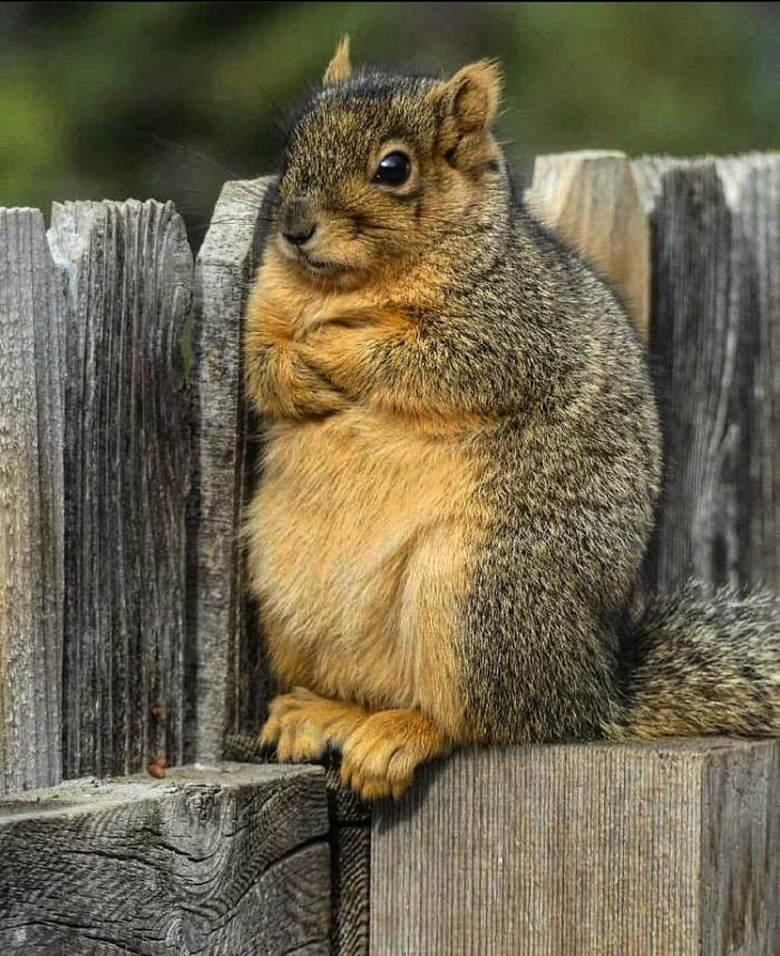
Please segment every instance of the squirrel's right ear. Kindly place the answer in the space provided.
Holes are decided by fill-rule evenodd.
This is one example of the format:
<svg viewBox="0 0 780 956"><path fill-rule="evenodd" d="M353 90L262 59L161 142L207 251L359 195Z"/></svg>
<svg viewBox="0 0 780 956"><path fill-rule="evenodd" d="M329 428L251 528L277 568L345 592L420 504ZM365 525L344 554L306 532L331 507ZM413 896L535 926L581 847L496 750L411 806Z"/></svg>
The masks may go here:
<svg viewBox="0 0 780 956"><path fill-rule="evenodd" d="M439 97L444 107L446 118L460 135L477 134L489 130L497 111L501 90L501 73L498 64L491 60L480 60L466 66L459 70L439 91Z"/></svg>
<svg viewBox="0 0 780 956"><path fill-rule="evenodd" d="M327 67L323 76L323 83L332 83L345 81L350 79L352 72L352 68L350 60L350 39L348 35L344 35L341 39L331 60Z"/></svg>

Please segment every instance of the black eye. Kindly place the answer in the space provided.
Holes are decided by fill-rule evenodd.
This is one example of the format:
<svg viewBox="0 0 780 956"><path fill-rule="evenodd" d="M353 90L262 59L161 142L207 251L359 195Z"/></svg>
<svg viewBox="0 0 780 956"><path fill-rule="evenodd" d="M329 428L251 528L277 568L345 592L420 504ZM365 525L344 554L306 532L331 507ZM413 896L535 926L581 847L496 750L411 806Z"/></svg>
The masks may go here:
<svg viewBox="0 0 780 956"><path fill-rule="evenodd" d="M408 180L411 169L411 162L409 156L401 151L394 151L389 153L381 160L373 177L373 182L396 186L401 185Z"/></svg>

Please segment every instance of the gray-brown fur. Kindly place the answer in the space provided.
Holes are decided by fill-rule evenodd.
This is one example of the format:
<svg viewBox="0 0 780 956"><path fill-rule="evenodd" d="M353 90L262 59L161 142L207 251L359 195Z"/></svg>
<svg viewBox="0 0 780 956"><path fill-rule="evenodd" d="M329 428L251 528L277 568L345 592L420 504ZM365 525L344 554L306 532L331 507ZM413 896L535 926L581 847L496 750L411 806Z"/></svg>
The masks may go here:
<svg viewBox="0 0 780 956"><path fill-rule="evenodd" d="M740 597L723 591L711 599L696 587L652 604L641 619L626 624L636 575L646 551L659 489L661 458L657 414L642 350L620 303L601 279L532 221L520 203L511 204L509 183L504 192L512 221L489 261L487 234L463 237L481 256L474 278L465 271L463 286L453 290L453 315L466 314L491 340L483 375L475 371L472 387L480 382L496 402L495 382L502 369L507 376L505 421L485 442L485 495L493 499L496 518L487 542L476 555L462 655L472 729L481 740L514 741L725 733L757 736L780 734L780 607L771 594Z"/></svg>
<svg viewBox="0 0 780 956"><path fill-rule="evenodd" d="M778 600L765 591L743 596L724 588L711 595L701 586L693 584L672 597L655 599L636 623L629 627L624 641L625 701L626 727L617 735L628 737L650 737L688 733L764 736L780 736L780 633L778 629Z"/></svg>
<svg viewBox="0 0 780 956"><path fill-rule="evenodd" d="M507 379L507 405L502 424L484 440L485 496L492 499L495 522L476 559L463 650L472 723L479 738L506 740L572 739L596 735L617 713L618 699L614 679L616 639L615 623L629 595L651 529L660 471L659 426L640 345L614 295L602 281L539 228L520 206L515 206L504 245L496 250L496 267L478 283L458 290L459 306L495 342L488 375L504 365ZM510 391L523 391L511 402Z"/></svg>

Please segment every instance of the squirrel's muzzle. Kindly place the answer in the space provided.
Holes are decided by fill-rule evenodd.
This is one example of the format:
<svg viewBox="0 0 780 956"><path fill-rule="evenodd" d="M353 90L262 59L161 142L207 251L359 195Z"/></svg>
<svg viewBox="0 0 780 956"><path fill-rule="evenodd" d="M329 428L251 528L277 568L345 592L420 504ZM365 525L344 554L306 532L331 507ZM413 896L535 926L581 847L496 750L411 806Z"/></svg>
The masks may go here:
<svg viewBox="0 0 780 956"><path fill-rule="evenodd" d="M315 234L318 223L311 204L299 199L285 200L280 210L279 218L280 230L285 240L293 246L300 247L306 244Z"/></svg>

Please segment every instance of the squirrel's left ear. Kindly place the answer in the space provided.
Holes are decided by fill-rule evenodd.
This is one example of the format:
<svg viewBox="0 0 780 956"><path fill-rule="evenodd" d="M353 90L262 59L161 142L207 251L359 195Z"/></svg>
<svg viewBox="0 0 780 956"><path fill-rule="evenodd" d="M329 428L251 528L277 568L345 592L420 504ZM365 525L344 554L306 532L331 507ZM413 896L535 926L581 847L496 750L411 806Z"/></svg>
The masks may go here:
<svg viewBox="0 0 780 956"><path fill-rule="evenodd" d="M334 83L349 80L352 73L352 68L350 60L350 39L348 35L344 35L341 39L331 60L327 67L323 76L323 83Z"/></svg>
<svg viewBox="0 0 780 956"><path fill-rule="evenodd" d="M501 73L498 64L491 60L480 60L463 67L446 83L439 95L446 106L446 112L460 134L466 135L488 131L494 119L500 99L501 87Z"/></svg>

